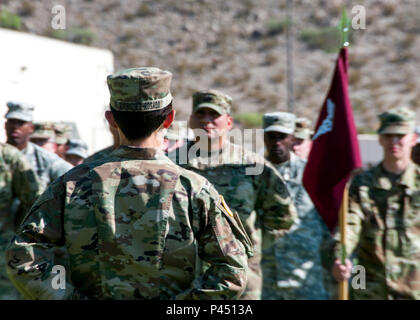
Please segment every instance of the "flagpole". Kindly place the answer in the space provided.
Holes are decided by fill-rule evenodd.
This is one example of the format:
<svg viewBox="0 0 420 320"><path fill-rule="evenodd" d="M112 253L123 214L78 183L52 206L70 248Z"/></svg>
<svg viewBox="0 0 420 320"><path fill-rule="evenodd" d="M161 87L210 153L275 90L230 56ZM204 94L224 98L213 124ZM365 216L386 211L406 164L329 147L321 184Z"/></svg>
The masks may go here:
<svg viewBox="0 0 420 320"><path fill-rule="evenodd" d="M340 208L339 217L340 236L341 252L341 264L346 265L347 254L346 251L346 241L347 231L346 227L347 223L348 201L348 182L344 189L342 201ZM348 17L347 12L345 7L343 7L342 14L338 28L339 28L341 37L341 46L345 47L349 46L349 28L350 22ZM346 280L339 282L339 300L349 300L349 293L348 286L349 282L346 278Z"/></svg>
<svg viewBox="0 0 420 320"><path fill-rule="evenodd" d="M342 251L341 258L341 264L346 265L345 261L347 257L346 250L346 226L347 222L348 202L348 186L347 183L344 190L343 197L340 209L339 219L340 233L340 242ZM348 300L348 280L344 280L339 283L339 300Z"/></svg>
<svg viewBox="0 0 420 320"><path fill-rule="evenodd" d="M342 14L338 27L340 34L340 46L343 47L348 47L349 45L349 31L350 21L345 7L343 7Z"/></svg>
<svg viewBox="0 0 420 320"><path fill-rule="evenodd" d="M294 38L293 31L293 0L286 0L286 11L287 15L286 22L286 38L287 70L287 98L288 112L294 113L294 88L293 81L294 83L293 68L294 68L293 63L293 42Z"/></svg>

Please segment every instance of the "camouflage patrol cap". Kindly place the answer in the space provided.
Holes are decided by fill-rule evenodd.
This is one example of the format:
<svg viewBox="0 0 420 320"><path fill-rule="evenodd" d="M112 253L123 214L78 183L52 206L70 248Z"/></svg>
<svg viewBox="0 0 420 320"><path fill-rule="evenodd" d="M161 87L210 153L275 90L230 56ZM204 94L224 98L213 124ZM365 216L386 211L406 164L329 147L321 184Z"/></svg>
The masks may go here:
<svg viewBox="0 0 420 320"><path fill-rule="evenodd" d="M185 121L173 121L171 125L167 130L165 137L166 138L170 140L180 140L186 138L187 138L188 133L187 122Z"/></svg>
<svg viewBox="0 0 420 320"><path fill-rule="evenodd" d="M55 141L55 137L54 124L51 122L42 122L38 123L34 123L34 131L31 135L30 138L39 139L50 139Z"/></svg>
<svg viewBox="0 0 420 320"><path fill-rule="evenodd" d="M66 144L68 141L70 137L72 129L70 125L63 123L54 123L55 139L56 143L59 144Z"/></svg>
<svg viewBox="0 0 420 320"><path fill-rule="evenodd" d="M382 113L378 116L380 121L380 126L377 132L379 134L406 134L413 133L415 128L415 113L407 107L398 107Z"/></svg>
<svg viewBox="0 0 420 320"><path fill-rule="evenodd" d="M314 132L311 128L311 122L308 118L302 117L296 119L295 124L295 129L294 136L299 139L308 140Z"/></svg>
<svg viewBox="0 0 420 320"><path fill-rule="evenodd" d="M87 158L88 156L88 148L87 144L83 141L79 139L70 139L68 144L69 148L66 153L68 155L76 155L82 158Z"/></svg>
<svg viewBox="0 0 420 320"><path fill-rule="evenodd" d="M222 115L225 114L230 114L232 105L232 98L229 96L217 90L209 89L211 90L204 90L193 93L193 113L202 108L209 108L217 112Z"/></svg>
<svg viewBox="0 0 420 320"><path fill-rule="evenodd" d="M172 76L171 72L162 70L154 67L140 67L123 70L115 73L107 77L107 82L111 97L110 102L111 107L119 111L139 112L154 111L162 109L169 105L173 99L170 91L170 87Z"/></svg>
<svg viewBox="0 0 420 320"><path fill-rule="evenodd" d="M263 124L264 132L279 132L287 134L292 134L295 129L295 121L296 117L294 114L285 112L274 112L272 113L267 113L263 115Z"/></svg>
<svg viewBox="0 0 420 320"><path fill-rule="evenodd" d="M5 116L6 119L16 119L28 122L32 122L33 120L33 112L35 108L33 105L26 103L10 101L8 102L7 103L8 111Z"/></svg>

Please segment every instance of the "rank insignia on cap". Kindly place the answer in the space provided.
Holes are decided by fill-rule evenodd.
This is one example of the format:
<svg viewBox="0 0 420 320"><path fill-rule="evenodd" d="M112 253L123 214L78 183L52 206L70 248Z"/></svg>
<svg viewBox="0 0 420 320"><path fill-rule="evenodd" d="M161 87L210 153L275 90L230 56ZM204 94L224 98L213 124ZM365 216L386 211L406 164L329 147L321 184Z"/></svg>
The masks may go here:
<svg viewBox="0 0 420 320"><path fill-rule="evenodd" d="M225 201L223 196L221 194L220 196L220 200L223 207L230 216L233 217L233 214L229 207L227 205Z"/></svg>

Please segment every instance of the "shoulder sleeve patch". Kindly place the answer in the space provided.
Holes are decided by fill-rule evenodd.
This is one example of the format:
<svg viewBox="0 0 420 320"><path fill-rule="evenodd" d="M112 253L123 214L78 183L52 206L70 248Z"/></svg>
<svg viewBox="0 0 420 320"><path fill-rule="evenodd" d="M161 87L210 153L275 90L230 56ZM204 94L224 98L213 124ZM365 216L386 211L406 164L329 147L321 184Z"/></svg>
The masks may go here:
<svg viewBox="0 0 420 320"><path fill-rule="evenodd" d="M253 250L253 246L252 242L244 228L242 223L237 213L232 212L226 203L223 196L219 194L219 201L216 206L224 213L231 226L231 229L237 239L240 240L245 247L248 257L252 257L254 255Z"/></svg>

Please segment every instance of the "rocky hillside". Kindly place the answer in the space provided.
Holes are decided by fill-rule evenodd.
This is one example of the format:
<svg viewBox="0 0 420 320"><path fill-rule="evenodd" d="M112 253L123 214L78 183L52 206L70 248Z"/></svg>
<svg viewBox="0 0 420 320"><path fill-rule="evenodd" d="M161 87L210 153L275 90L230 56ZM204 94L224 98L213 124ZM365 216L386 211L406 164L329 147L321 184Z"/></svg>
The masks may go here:
<svg viewBox="0 0 420 320"><path fill-rule="evenodd" d="M210 87L223 90L234 98L236 116L245 124L258 124L262 111L287 111L286 70L286 0L162 0L158 1L110 0L1 0L0 26L17 28L23 31L108 49L114 53L116 69L135 66L153 65L170 70L174 73L173 89L179 118L186 119L191 108L191 93L196 90ZM328 88L337 54L337 34L334 28L338 23L342 5L346 5L351 16L351 8L358 3L366 7L366 30L353 30L351 37L349 79L351 97L358 127L362 133L372 131L377 127L376 113L395 106L407 105L420 110L420 0L360 0L356 1L332 0L295 0L293 25L295 34L294 53L296 113L315 120ZM67 28L63 33L51 29L52 7L60 3L66 8ZM10 12L20 17L20 25L6 26L4 12Z"/></svg>

